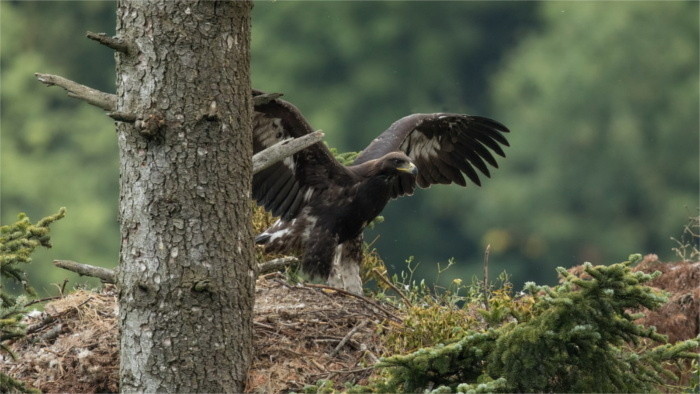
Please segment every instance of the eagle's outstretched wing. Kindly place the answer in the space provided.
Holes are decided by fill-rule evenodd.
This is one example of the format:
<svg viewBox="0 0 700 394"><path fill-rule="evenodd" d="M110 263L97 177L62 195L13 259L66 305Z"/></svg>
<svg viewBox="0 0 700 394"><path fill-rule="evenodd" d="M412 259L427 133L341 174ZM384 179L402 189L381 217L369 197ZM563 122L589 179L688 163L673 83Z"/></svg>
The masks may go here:
<svg viewBox="0 0 700 394"><path fill-rule="evenodd" d="M392 198L407 194L412 194L416 182L422 189L433 184L445 184L456 183L466 187L464 174L477 185L481 185L477 170L490 178L490 174L487 163L497 168L497 163L491 151L500 156L506 157L500 145L508 146L508 142L502 134L509 132L508 128L496 121L484 117L443 113L415 114L404 117L395 122L360 153L353 164L358 164L381 157L390 152L400 150L407 154L418 168L418 175L414 181L410 176L403 175L395 182L392 192Z"/></svg>
<svg viewBox="0 0 700 394"><path fill-rule="evenodd" d="M328 187L329 182L340 183L349 181L350 174L332 155L323 143L320 142L280 161L253 176L253 197L257 202L275 215L287 220L294 218L318 189ZM253 89L254 116L253 121L253 136L254 154L283 140L299 137L314 131L298 109L292 104L278 98L281 94L268 94Z"/></svg>

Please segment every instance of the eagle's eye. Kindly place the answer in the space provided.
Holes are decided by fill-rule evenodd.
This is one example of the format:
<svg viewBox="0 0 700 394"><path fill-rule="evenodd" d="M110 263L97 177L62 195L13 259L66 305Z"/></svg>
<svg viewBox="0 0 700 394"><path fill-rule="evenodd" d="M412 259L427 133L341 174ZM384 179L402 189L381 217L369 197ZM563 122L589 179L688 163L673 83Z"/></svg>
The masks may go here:
<svg viewBox="0 0 700 394"><path fill-rule="evenodd" d="M392 159L392 162L396 165L400 165L404 162L403 161L402 159L401 159L396 158Z"/></svg>

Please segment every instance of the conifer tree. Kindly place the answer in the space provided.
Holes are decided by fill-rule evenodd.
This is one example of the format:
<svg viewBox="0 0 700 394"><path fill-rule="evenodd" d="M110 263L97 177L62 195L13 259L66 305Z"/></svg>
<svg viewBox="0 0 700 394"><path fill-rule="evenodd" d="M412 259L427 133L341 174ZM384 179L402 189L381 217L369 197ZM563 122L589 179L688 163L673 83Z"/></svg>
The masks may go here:
<svg viewBox="0 0 700 394"><path fill-rule="evenodd" d="M116 36L87 32L87 36L116 52L116 94L102 92L57 75L35 74L41 82L66 88L70 96L105 110L117 123L120 164L119 222L121 235L119 268L115 279L119 288L120 358L120 390L127 392L242 392L251 358L253 297L255 276L249 202L252 174L251 103L249 69L251 2L134 1L124 0L117 3Z"/></svg>
<svg viewBox="0 0 700 394"><path fill-rule="evenodd" d="M561 268L557 269L563 282L553 288L528 283L526 289L534 299L532 313L483 332L472 330L460 340L451 344L422 349L411 354L388 357L380 365L390 368L389 379L373 388L379 391L396 392L416 392L435 388L435 392L649 392L674 377L663 365L669 361L698 358L692 350L699 346L696 339L666 345L666 338L653 328L636 324L634 320L641 316L627 312L642 307L653 309L667 302L665 295L643 284L659 275L631 271L630 266L641 259L641 255L631 255L629 261L608 266L585 265L585 276L576 276ZM634 347L644 341L647 345Z"/></svg>

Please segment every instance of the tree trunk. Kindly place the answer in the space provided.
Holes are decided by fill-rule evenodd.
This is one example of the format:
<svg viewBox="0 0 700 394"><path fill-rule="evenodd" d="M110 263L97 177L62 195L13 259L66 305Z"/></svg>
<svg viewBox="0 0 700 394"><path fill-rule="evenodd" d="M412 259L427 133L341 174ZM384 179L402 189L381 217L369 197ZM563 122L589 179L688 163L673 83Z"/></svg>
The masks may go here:
<svg viewBox="0 0 700 394"><path fill-rule="evenodd" d="M117 15L117 35L131 47L117 55L117 112L130 115L117 128L120 152L120 208L121 244L119 269L121 348L120 388L124 392L238 392L243 391L251 350L254 277L250 221L251 160L252 152L249 59L251 2L174 2L170 0L132 1L119 1Z"/></svg>

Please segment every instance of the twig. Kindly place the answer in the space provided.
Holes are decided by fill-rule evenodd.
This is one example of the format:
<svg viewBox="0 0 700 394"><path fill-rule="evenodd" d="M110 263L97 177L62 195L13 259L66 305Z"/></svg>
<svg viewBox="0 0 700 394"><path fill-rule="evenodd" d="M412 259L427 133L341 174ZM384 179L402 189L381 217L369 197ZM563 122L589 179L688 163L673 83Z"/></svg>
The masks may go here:
<svg viewBox="0 0 700 394"><path fill-rule="evenodd" d="M308 287L332 290L342 294L351 296L359 299L373 306L398 322L402 322L402 320L394 315L390 312L375 302L363 296L341 289L325 285L319 284L314 284L308 283L303 286Z"/></svg>
<svg viewBox="0 0 700 394"><path fill-rule="evenodd" d="M371 351L367 348L367 345L363 343L359 349L365 353L363 354L369 358L371 363L374 364L378 363L379 361L378 357Z"/></svg>
<svg viewBox="0 0 700 394"><path fill-rule="evenodd" d="M343 374L354 373L363 372L371 370L375 368L372 366L368 367L364 367L350 370L336 370L328 371L334 374Z"/></svg>
<svg viewBox="0 0 700 394"><path fill-rule="evenodd" d="M329 377L333 375L340 374L350 374L369 371L375 369L374 365L369 367L365 367L347 370L328 370L325 372L318 373L314 374L310 374L315 377L318 376L328 375Z"/></svg>
<svg viewBox="0 0 700 394"><path fill-rule="evenodd" d="M27 332L26 330L27 334L28 335L32 334L41 330L50 324L53 323L60 314L56 314L58 315L49 315L45 317L39 322L35 324L28 327ZM64 311L60 313L64 313L66 311Z"/></svg>
<svg viewBox="0 0 700 394"><path fill-rule="evenodd" d="M273 278L272 281L283 286L284 286L289 289L295 289L299 287L289 285L285 280L276 278Z"/></svg>
<svg viewBox="0 0 700 394"><path fill-rule="evenodd" d="M39 336L39 340L46 342L49 342L57 338L61 332L63 328L63 324L60 324L60 323L55 326L46 332Z"/></svg>
<svg viewBox="0 0 700 394"><path fill-rule="evenodd" d="M258 276L263 279L270 280L274 278L285 279L286 277L284 274L278 271L274 271L261 275Z"/></svg>
<svg viewBox="0 0 700 394"><path fill-rule="evenodd" d="M282 141L264 150L257 153L253 156L253 175L269 167L275 163L322 140L324 133L319 130L294 139Z"/></svg>
<svg viewBox="0 0 700 394"><path fill-rule="evenodd" d="M86 37L119 52L129 55L132 51L129 45L123 40L116 37L112 37L108 36L104 33L94 33L89 31L86 33Z"/></svg>
<svg viewBox="0 0 700 394"><path fill-rule="evenodd" d="M36 300L34 300L24 305L27 306L33 305L39 303L56 300L56 299L60 299L64 296L61 295L60 296L56 296L44 298Z"/></svg>
<svg viewBox="0 0 700 394"><path fill-rule="evenodd" d="M321 371L327 371L325 370L327 369L322 366L316 361L312 358L309 358L309 361L316 366L317 369Z"/></svg>
<svg viewBox="0 0 700 394"><path fill-rule="evenodd" d="M489 299L490 295L489 286L489 280L488 267L490 251L490 244L488 244L485 251L484 256L483 272L484 280L483 278L484 298L485 308L488 312L489 308Z"/></svg>
<svg viewBox="0 0 700 394"><path fill-rule="evenodd" d="M48 74L35 73L36 78L41 82L49 86L55 85L61 87L67 91L69 97L80 99L90 104L98 107L106 111L113 111L116 107L117 99L116 95L103 92L78 83L60 76Z"/></svg>
<svg viewBox="0 0 700 394"><path fill-rule="evenodd" d="M63 282L59 289L61 297L62 295L62 298L65 294L65 290L66 286L69 281L68 278L64 278Z"/></svg>
<svg viewBox="0 0 700 394"><path fill-rule="evenodd" d="M258 276L279 270L286 267L295 265L299 263L299 259L291 256L274 259L257 265Z"/></svg>
<svg viewBox="0 0 700 394"><path fill-rule="evenodd" d="M330 357L334 357L345 345L348 341L357 331L365 326L368 322L367 320L363 320L349 331L343 338L333 351L329 354Z"/></svg>
<svg viewBox="0 0 700 394"><path fill-rule="evenodd" d="M115 271L110 269L83 264L67 260L54 260L53 264L60 268L75 272L82 276L96 277L107 283L116 283L116 275Z"/></svg>
<svg viewBox="0 0 700 394"><path fill-rule="evenodd" d="M398 294L406 304L407 306L411 307L413 306L409 299L389 280L383 275L375 268L371 269L375 274L378 277L388 286Z"/></svg>
<svg viewBox="0 0 700 394"><path fill-rule="evenodd" d="M272 331L276 331L277 330L273 327L260 322L255 321L252 323L256 326L267 329Z"/></svg>
<svg viewBox="0 0 700 394"><path fill-rule="evenodd" d="M71 308L68 308L54 315L50 315L46 317L40 322L28 327L27 331L27 335L29 335L39 331L55 321L58 318L74 310L79 311L78 309L94 299L90 297L78 305Z"/></svg>

